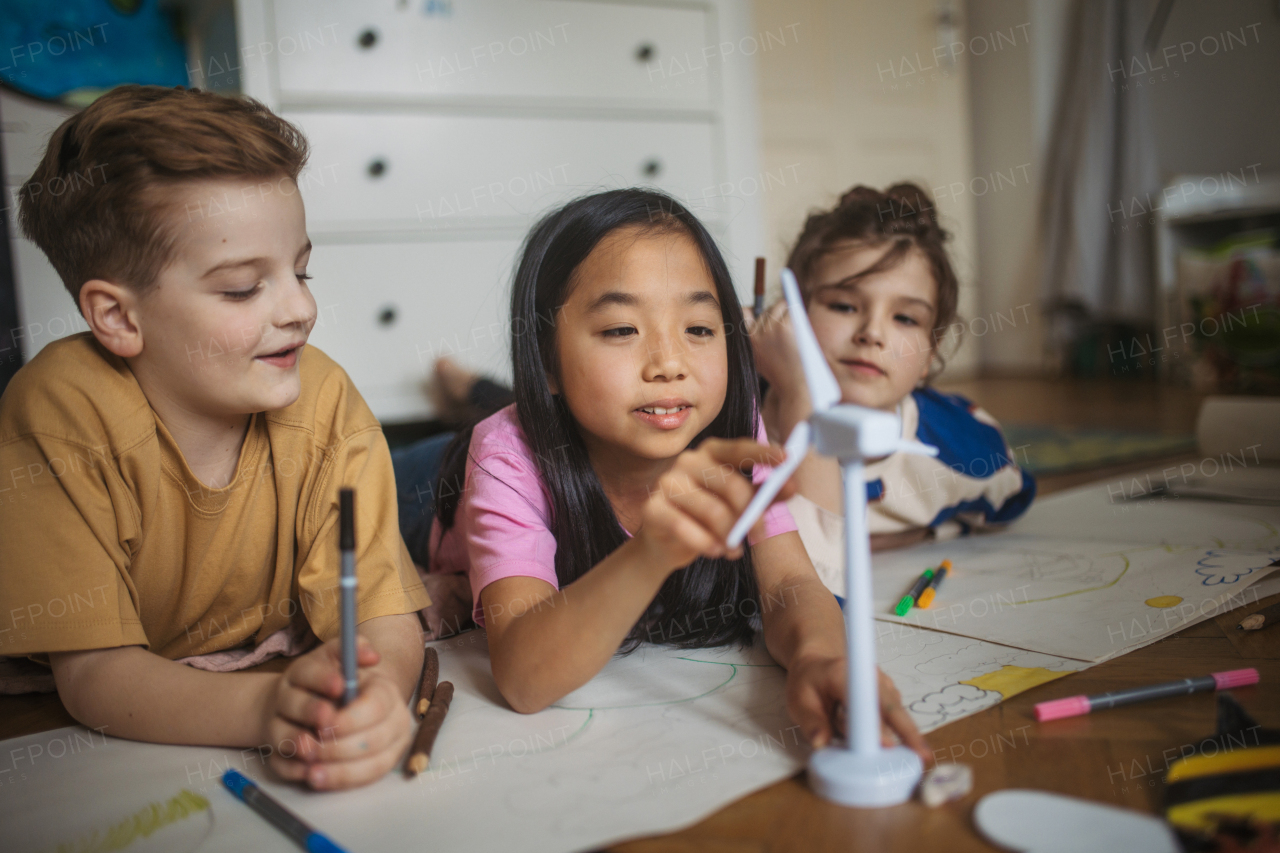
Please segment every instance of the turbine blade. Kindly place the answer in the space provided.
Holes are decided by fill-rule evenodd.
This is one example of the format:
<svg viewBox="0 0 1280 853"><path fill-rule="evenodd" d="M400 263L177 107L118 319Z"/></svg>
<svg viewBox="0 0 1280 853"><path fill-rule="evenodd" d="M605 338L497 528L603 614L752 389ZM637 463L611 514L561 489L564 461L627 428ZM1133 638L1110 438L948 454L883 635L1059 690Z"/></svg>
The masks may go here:
<svg viewBox="0 0 1280 853"><path fill-rule="evenodd" d="M913 440L908 440L904 439L899 441L898 448L898 452L903 452L931 456L937 456L939 452L938 447Z"/></svg>
<svg viewBox="0 0 1280 853"><path fill-rule="evenodd" d="M783 287L803 369L815 411L824 411L839 403L842 396L839 385L827 362L810 324L795 276L790 269L784 268L781 274Z"/></svg>
<svg viewBox="0 0 1280 853"><path fill-rule="evenodd" d="M801 421L795 427L784 445L787 455L786 460L771 472L770 476L761 485L750 503L732 529L727 538L727 543L731 549L741 543L754 523L762 516L783 486L803 460L808 450L811 434L810 424L806 421Z"/></svg>

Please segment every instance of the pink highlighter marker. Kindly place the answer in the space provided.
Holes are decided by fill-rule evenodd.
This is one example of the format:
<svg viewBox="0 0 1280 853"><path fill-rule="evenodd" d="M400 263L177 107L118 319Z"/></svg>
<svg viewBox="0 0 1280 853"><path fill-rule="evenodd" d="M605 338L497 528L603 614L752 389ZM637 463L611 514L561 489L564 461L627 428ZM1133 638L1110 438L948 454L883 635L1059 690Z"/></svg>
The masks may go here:
<svg viewBox="0 0 1280 853"><path fill-rule="evenodd" d="M1041 722L1087 714L1095 710L1107 709L1143 701L1210 690L1218 690L1255 684L1260 680L1256 668L1245 668L1155 685L1133 688L1090 696L1081 695L1035 704L1036 719Z"/></svg>

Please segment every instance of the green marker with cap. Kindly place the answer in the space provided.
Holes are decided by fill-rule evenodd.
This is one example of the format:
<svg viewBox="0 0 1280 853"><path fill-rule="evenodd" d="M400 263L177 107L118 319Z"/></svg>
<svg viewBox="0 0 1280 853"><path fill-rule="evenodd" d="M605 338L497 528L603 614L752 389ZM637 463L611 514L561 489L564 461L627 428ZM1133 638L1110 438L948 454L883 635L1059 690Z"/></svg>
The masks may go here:
<svg viewBox="0 0 1280 853"><path fill-rule="evenodd" d="M926 569L921 576L917 580L907 595L905 595L895 608L895 614L900 617L903 616L914 606L917 599L928 585L934 574L934 569Z"/></svg>

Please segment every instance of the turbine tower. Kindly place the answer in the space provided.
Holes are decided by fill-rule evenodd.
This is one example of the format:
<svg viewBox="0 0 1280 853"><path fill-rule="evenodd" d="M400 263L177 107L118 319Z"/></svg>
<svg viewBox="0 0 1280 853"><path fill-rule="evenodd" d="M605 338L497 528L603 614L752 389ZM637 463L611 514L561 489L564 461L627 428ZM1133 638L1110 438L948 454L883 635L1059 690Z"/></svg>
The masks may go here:
<svg viewBox="0 0 1280 853"><path fill-rule="evenodd" d="M900 451L937 456L937 448L901 437L901 422L898 415L841 402L841 391L812 330L794 274L785 268L780 275L814 412L795 426L785 444L787 458L765 481L728 536L728 546L736 548L799 465L812 445L819 454L835 457L840 464L844 491L846 600L844 612L847 640L848 692L845 703L848 730L846 739L812 754L808 772L815 791L827 799L849 806L882 807L908 800L923 771L919 757L905 745L885 748L880 745L880 720L875 646L864 462Z"/></svg>

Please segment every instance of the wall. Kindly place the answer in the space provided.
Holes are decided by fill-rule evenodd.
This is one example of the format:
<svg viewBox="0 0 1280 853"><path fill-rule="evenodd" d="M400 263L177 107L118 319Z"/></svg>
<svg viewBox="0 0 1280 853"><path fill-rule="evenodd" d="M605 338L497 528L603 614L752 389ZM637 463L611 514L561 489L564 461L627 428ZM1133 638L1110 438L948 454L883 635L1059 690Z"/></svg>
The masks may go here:
<svg viewBox="0 0 1280 853"><path fill-rule="evenodd" d="M970 153L968 50L958 51L954 67L933 61L939 41L967 43L978 32L939 32L938 10L949 6L923 0L889 3L872 0L754 0L756 30L792 34L792 39L759 54L764 186L762 196L771 293L777 293L777 273L809 210L832 206L842 192L858 182L880 187L905 179L916 180L928 189L943 188L937 202L944 224L956 234L952 252L961 281L961 315L975 317L979 310L975 261L975 228L972 193L967 190L975 176ZM949 365L948 376L960 377L976 370L978 347L970 342Z"/></svg>
<svg viewBox="0 0 1280 853"><path fill-rule="evenodd" d="M979 346L984 371L998 373L1037 372L1046 362L1038 313L1039 287L1036 221L1040 197L1041 164L1052 126L1069 5L1061 0L968 0L965 7L970 32L994 31L1022 21L1030 22L1029 50L1005 51L969 65L974 173L981 175L1029 161L1030 184L1013 192L1004 190L974 199L980 308L985 314L1031 303L1029 325L985 337ZM1181 1L1175 3L1152 58L1139 57L1140 67L1103 70L1118 84L1146 87L1150 98L1157 161L1163 181L1187 173L1218 175L1229 171L1253 181L1255 173L1280 172L1280 113L1275 106L1280 89L1280 15L1273 0L1233 0L1230 4ZM1169 59L1162 53L1166 45L1176 48Z"/></svg>
<svg viewBox="0 0 1280 853"><path fill-rule="evenodd" d="M972 104L972 143L975 175L996 175L988 192L974 196L980 317L998 316L999 329L979 336L974 328L983 372L1007 375L1039 373L1043 363L1043 324L1039 309L1039 255L1037 223L1043 155L1051 127L1058 74L1065 4L1055 0L971 0L965 5L970 32L994 32L1025 25L1028 36L1025 46L993 53L969 66Z"/></svg>
<svg viewBox="0 0 1280 853"><path fill-rule="evenodd" d="M1157 55L1152 62L1168 68L1147 76L1162 177L1191 173L1218 174L1260 163L1259 172L1280 173L1280 7L1272 0L1234 0L1228 3L1176 2L1159 44L1178 48L1166 63Z"/></svg>

